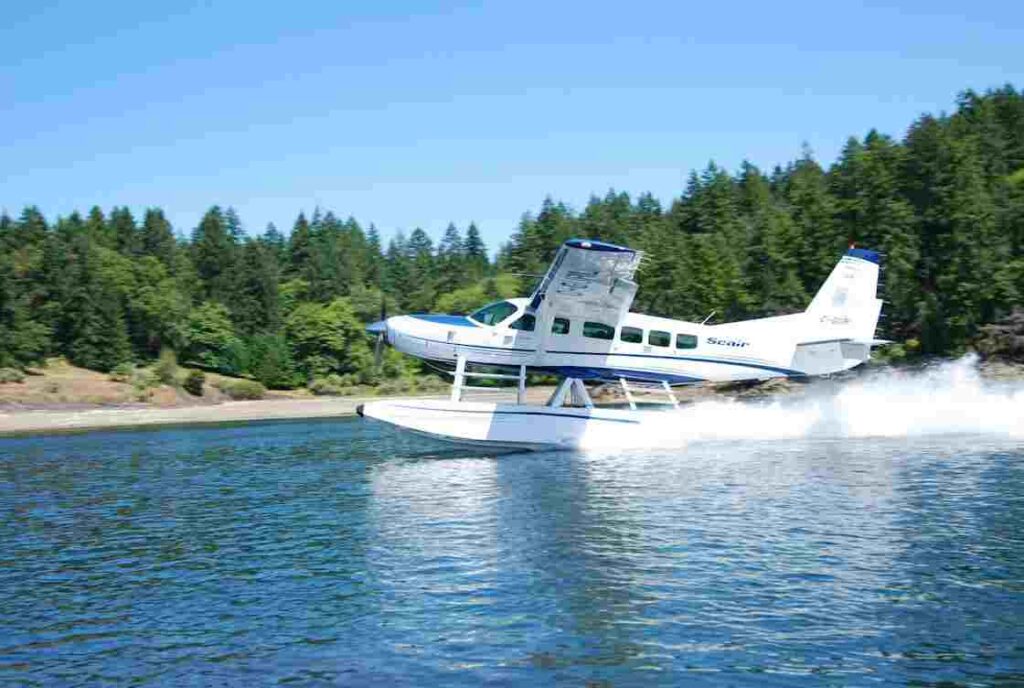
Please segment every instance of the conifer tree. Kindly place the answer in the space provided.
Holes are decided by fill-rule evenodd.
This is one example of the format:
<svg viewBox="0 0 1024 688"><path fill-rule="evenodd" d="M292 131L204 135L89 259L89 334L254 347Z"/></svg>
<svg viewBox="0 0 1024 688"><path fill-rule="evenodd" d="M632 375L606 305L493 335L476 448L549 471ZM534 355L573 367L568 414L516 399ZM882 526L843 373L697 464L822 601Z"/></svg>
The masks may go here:
<svg viewBox="0 0 1024 688"><path fill-rule="evenodd" d="M145 213L139 239L139 250L142 255L152 256L169 268L173 265L176 247L176 243L171 225L166 219L162 210L158 208L148 208Z"/></svg>
<svg viewBox="0 0 1024 688"><path fill-rule="evenodd" d="M436 283L438 275L435 269L435 262L433 252L433 244L428 234L421 228L417 227L410 235L406 248L410 269L410 276L413 288L408 297L407 307L414 312L425 312L430 310L436 298Z"/></svg>
<svg viewBox="0 0 1024 688"><path fill-rule="evenodd" d="M130 210L126 207L112 209L109 221L109 230L113 243L113 248L124 255L131 256L137 254L139 249L139 238L135 220Z"/></svg>
<svg viewBox="0 0 1024 688"><path fill-rule="evenodd" d="M291 277L307 278L312 248L312 233L309 222L301 211L291 232L288 242L288 269L287 274Z"/></svg>
<svg viewBox="0 0 1024 688"><path fill-rule="evenodd" d="M438 246L436 263L438 272L436 279L436 288L438 293L443 294L456 290L468 283L467 263L464 251L464 244L460 233L454 223L449 223Z"/></svg>
<svg viewBox="0 0 1024 688"><path fill-rule="evenodd" d="M230 307L236 292L238 249L237 236L238 230L234 222L229 223L218 206L213 206L203 217L193 234L192 245L193 260L200 282L201 295L204 299L217 301Z"/></svg>
<svg viewBox="0 0 1024 688"><path fill-rule="evenodd" d="M371 223L367 235L367 255L365 279L365 285L380 289L384 289L384 276L383 263L384 259L380 237L379 233L374 224Z"/></svg>
<svg viewBox="0 0 1024 688"><path fill-rule="evenodd" d="M478 228L475 223L471 222L468 227L463 245L463 251L465 259L465 267L467 275L467 282L476 282L488 272L489 262L486 246L483 241Z"/></svg>

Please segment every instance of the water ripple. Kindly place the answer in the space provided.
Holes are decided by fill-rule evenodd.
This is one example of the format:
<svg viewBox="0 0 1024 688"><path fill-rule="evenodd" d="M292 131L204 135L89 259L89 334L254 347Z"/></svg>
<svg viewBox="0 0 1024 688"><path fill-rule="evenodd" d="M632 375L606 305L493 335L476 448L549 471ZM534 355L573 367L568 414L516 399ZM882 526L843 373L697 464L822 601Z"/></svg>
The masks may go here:
<svg viewBox="0 0 1024 688"><path fill-rule="evenodd" d="M715 685L984 684L1024 683L1024 449L992 438L708 443L682 451L488 456L456 451L358 420L0 440L0 683L91 685L105 683L478 685L484 683L631 685Z"/></svg>

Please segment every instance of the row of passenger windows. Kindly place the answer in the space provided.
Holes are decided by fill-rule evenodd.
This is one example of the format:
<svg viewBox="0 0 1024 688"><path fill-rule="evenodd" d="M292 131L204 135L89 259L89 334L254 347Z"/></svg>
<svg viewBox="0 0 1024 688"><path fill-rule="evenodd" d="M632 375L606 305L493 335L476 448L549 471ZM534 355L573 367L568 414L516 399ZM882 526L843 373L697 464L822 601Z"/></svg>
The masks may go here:
<svg viewBox="0 0 1024 688"><path fill-rule="evenodd" d="M503 321L518 309L511 303L506 301L488 305L469 316L484 325L495 325ZM584 337L610 341L615 338L615 328L604 323L585 321L582 332ZM672 333L665 331L652 330L647 333L647 344L659 347L669 347L672 342ZM620 331L619 338L622 342L642 344L644 340L644 333L642 329L623 325ZM509 325L510 329L529 332L535 331L536 319L533 314L524 314ZM677 334L675 338L675 349L692 349L697 347L697 336L686 334ZM552 334L565 335L570 333L572 323L566 318L557 317L553 319Z"/></svg>
<svg viewBox="0 0 1024 688"><path fill-rule="evenodd" d="M583 337L605 340L613 340L615 335L615 328L606 324L587 321L583 323ZM669 347L672 341L671 332L652 330L648 332L647 343L652 346ZM620 331L619 337L620 341L631 343L643 343L643 330L635 327L623 326ZM675 349L692 349L697 347L698 340L696 336L688 334L677 334L675 338ZM556 317L553 321L552 334L569 334L571 326L568 319ZM531 332L534 325L531 319Z"/></svg>

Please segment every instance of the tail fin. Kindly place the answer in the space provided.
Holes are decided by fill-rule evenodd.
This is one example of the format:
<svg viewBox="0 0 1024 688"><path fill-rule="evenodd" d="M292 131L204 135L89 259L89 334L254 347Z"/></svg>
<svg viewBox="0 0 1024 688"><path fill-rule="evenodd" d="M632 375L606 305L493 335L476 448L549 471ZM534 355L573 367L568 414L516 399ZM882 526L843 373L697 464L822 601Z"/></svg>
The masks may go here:
<svg viewBox="0 0 1024 688"><path fill-rule="evenodd" d="M806 310L813 331L823 339L847 338L860 342L869 342L873 340L883 301L876 297L880 266L880 257L878 253L866 249L850 248L832 271Z"/></svg>

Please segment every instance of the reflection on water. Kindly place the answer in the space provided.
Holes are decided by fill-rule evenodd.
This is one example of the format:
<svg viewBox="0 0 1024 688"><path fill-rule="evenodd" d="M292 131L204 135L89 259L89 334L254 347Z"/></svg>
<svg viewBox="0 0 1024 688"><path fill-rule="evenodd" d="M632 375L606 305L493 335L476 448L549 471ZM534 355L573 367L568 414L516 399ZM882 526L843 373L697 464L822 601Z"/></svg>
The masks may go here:
<svg viewBox="0 0 1024 688"><path fill-rule="evenodd" d="M84 684L131 679L155 683L297 683L431 685L513 683L850 685L867 683L968 685L1024 681L1024 451L1014 440L985 437L694 443L686 451L522 454L497 457L461 452L358 420L0 440L0 682Z"/></svg>

